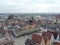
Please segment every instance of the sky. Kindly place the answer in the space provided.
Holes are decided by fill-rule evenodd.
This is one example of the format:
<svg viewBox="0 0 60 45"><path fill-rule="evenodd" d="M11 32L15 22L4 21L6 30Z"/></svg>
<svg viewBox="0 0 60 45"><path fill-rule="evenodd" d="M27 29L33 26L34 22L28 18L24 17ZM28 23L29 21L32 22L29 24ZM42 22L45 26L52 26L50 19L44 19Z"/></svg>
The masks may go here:
<svg viewBox="0 0 60 45"><path fill-rule="evenodd" d="M60 13L60 0L0 0L0 13Z"/></svg>

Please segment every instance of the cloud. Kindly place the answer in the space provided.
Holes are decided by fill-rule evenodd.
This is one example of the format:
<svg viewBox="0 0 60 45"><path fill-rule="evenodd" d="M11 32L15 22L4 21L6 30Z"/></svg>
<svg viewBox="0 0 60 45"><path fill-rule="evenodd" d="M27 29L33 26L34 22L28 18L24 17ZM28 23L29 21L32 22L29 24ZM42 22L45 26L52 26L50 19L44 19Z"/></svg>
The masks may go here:
<svg viewBox="0 0 60 45"><path fill-rule="evenodd" d="M35 13L33 12L38 13L51 13L51 12L55 13L60 12L59 9L60 11L60 0L0 0L0 12L10 12L23 13Z"/></svg>

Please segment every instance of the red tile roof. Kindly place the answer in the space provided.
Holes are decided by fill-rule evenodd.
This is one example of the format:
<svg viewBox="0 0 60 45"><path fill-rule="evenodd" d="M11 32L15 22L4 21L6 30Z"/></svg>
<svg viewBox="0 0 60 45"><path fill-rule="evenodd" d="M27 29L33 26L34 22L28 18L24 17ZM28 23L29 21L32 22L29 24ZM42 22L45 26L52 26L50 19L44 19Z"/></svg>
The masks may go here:
<svg viewBox="0 0 60 45"><path fill-rule="evenodd" d="M49 41L49 37L48 39L47 37L35 34L32 35L32 40L33 40L38 43L40 44L42 40L43 38L45 42L45 44Z"/></svg>
<svg viewBox="0 0 60 45"><path fill-rule="evenodd" d="M48 37L49 41L51 38L52 34L49 32L44 32L43 31L42 36Z"/></svg>
<svg viewBox="0 0 60 45"><path fill-rule="evenodd" d="M58 33L59 35L60 38L60 33Z"/></svg>
<svg viewBox="0 0 60 45"><path fill-rule="evenodd" d="M46 32L45 31L41 34L44 36L46 36Z"/></svg>
<svg viewBox="0 0 60 45"><path fill-rule="evenodd" d="M53 45L60 45L60 43L58 42L54 42Z"/></svg>
<svg viewBox="0 0 60 45"><path fill-rule="evenodd" d="M59 14L55 16L56 18L60 19L60 14Z"/></svg>
<svg viewBox="0 0 60 45"><path fill-rule="evenodd" d="M44 36L45 45L49 40L49 39L45 37Z"/></svg>
<svg viewBox="0 0 60 45"><path fill-rule="evenodd" d="M43 36L35 34L32 35L32 40L36 41L35 42L40 44L43 38Z"/></svg>

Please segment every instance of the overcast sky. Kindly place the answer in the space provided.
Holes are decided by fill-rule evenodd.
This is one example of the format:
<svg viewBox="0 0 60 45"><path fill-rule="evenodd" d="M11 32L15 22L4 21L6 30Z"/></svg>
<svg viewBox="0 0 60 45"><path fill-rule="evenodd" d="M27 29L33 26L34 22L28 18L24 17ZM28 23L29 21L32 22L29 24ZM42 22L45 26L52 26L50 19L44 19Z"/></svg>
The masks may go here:
<svg viewBox="0 0 60 45"><path fill-rule="evenodd" d="M0 0L0 13L60 13L60 0Z"/></svg>

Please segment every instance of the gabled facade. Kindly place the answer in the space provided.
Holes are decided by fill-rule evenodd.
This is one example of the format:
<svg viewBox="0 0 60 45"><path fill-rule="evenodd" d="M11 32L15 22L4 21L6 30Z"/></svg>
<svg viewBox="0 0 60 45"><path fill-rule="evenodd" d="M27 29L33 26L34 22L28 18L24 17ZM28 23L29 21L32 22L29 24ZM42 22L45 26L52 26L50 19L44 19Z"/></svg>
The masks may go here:
<svg viewBox="0 0 60 45"><path fill-rule="evenodd" d="M57 39L55 40L59 40L60 36L58 32Z"/></svg>
<svg viewBox="0 0 60 45"><path fill-rule="evenodd" d="M45 43L44 39L42 39L40 45L45 45Z"/></svg>
<svg viewBox="0 0 60 45"><path fill-rule="evenodd" d="M50 43L49 39L45 37L44 39L45 43L45 45L50 45Z"/></svg>
<svg viewBox="0 0 60 45"><path fill-rule="evenodd" d="M45 40L44 42L43 36L35 34L32 35L32 40L33 40L37 43L39 43L39 45L45 45Z"/></svg>
<svg viewBox="0 0 60 45"><path fill-rule="evenodd" d="M52 45L53 41L55 40L53 34L52 34L49 32L43 32L42 35L48 38L50 42L50 45Z"/></svg>
<svg viewBox="0 0 60 45"><path fill-rule="evenodd" d="M55 40L53 35L52 33L50 40L50 45L52 45L52 44L54 41Z"/></svg>

